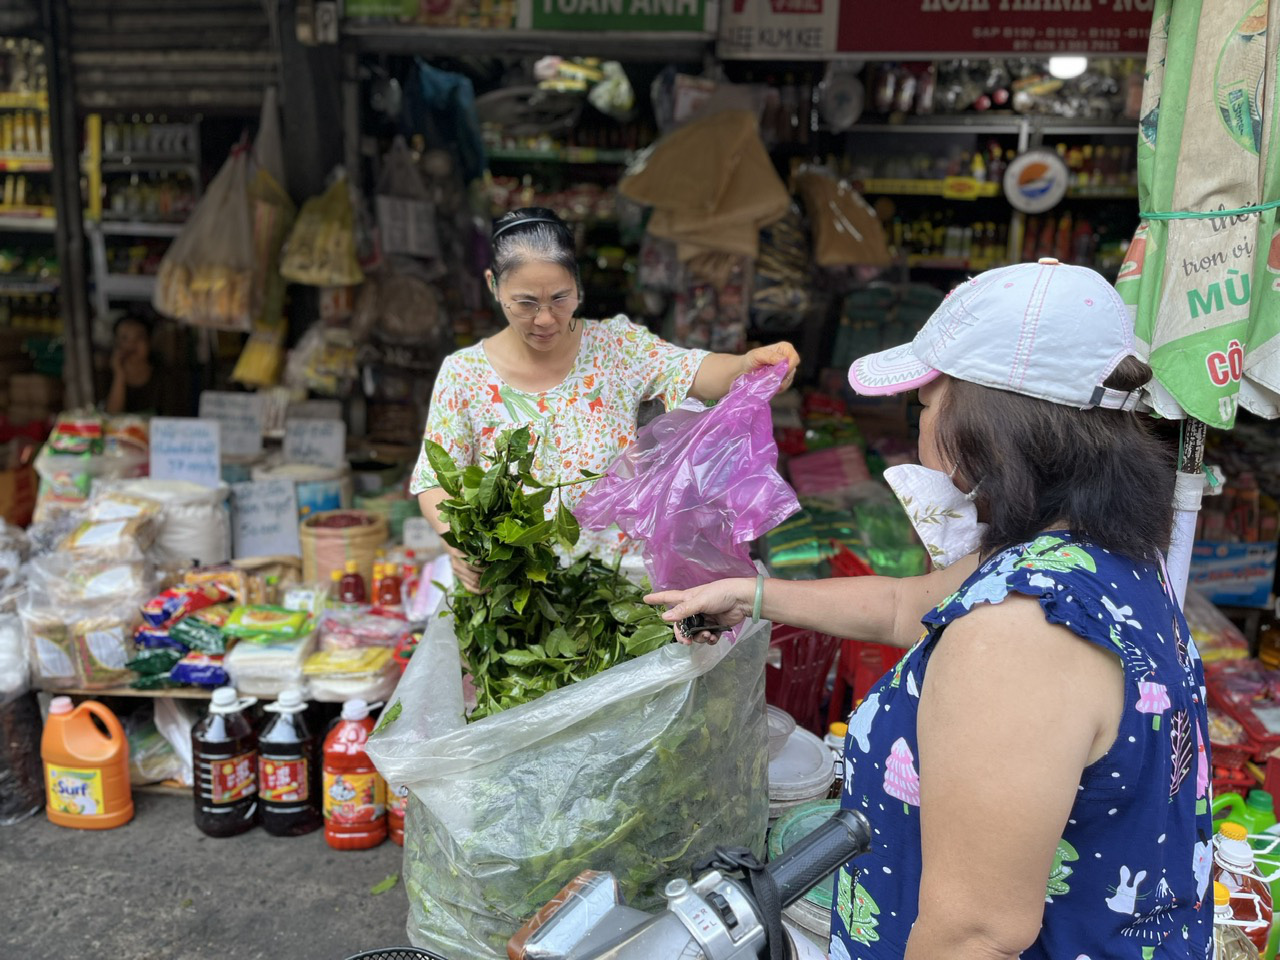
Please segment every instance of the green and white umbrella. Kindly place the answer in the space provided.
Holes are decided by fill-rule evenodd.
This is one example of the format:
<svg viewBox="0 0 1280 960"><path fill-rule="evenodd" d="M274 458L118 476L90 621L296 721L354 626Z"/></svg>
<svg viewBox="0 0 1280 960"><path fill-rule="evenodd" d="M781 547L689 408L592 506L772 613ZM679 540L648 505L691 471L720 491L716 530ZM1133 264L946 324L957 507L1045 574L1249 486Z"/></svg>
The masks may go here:
<svg viewBox="0 0 1280 960"><path fill-rule="evenodd" d="M1155 0L1138 148L1140 225L1117 281L1117 289L1133 311L1136 338L1156 376L1148 394L1156 414L1193 421L1179 476L1178 525L1169 564L1176 581L1184 585L1201 490L1199 448L1204 426L1232 428L1239 405L1268 418L1280 415L1280 236L1277 232L1276 207L1280 205L1280 97L1274 97L1280 39L1280 0Z"/></svg>

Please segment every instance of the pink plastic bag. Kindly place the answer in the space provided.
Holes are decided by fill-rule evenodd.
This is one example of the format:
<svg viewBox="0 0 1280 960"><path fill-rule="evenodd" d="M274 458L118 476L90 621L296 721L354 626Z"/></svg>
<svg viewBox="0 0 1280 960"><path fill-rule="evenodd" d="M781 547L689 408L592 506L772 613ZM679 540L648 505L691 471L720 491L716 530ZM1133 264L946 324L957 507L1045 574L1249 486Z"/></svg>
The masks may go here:
<svg viewBox="0 0 1280 960"><path fill-rule="evenodd" d="M769 402L787 373L785 363L739 378L723 400L707 412L678 409L651 421L581 502L575 512L581 525L598 531L615 522L628 537L642 542L651 583L656 590L686 589L726 577L754 577L756 570L749 557L749 543L773 528L800 508L794 491L779 475Z"/></svg>

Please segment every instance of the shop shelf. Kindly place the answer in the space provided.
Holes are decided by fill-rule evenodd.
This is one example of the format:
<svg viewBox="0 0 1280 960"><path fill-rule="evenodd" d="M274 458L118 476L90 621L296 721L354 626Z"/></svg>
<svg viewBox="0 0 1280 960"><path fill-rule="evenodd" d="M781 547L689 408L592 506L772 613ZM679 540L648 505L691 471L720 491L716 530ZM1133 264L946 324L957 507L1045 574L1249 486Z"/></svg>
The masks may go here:
<svg viewBox="0 0 1280 960"><path fill-rule="evenodd" d="M193 787L165 781L167 782L132 786L132 791L136 793L171 796L176 796L190 798L193 791Z"/></svg>
<svg viewBox="0 0 1280 960"><path fill-rule="evenodd" d="M1125 186L1123 187L1073 187L1068 190L1068 197L1075 199L1136 199L1138 195L1137 187Z"/></svg>
<svg viewBox="0 0 1280 960"><path fill-rule="evenodd" d="M181 222L124 220L116 220L105 216L102 220L93 226L105 235L141 237L157 237L161 238L176 237L185 225Z"/></svg>
<svg viewBox="0 0 1280 960"><path fill-rule="evenodd" d="M53 162L51 156L45 155L4 153L0 153L0 172L19 173L47 173L53 170Z"/></svg>
<svg viewBox="0 0 1280 960"><path fill-rule="evenodd" d="M42 215L36 212L43 208L31 208L31 212L0 208L0 232L33 232L52 233L56 228L56 221L52 215Z"/></svg>
<svg viewBox="0 0 1280 960"><path fill-rule="evenodd" d="M27 109L46 110L48 106L48 92L0 92L0 109Z"/></svg>
<svg viewBox="0 0 1280 960"><path fill-rule="evenodd" d="M982 271L1003 265L1003 263L974 260L916 255L909 255L908 260L908 266L915 269L936 270L948 270L963 271L967 270Z"/></svg>
<svg viewBox="0 0 1280 960"><path fill-rule="evenodd" d="M874 178L861 181L863 192L867 194L912 195L941 197L952 200L968 200L998 196L1001 191L1000 184L982 181L967 177L949 177L942 179L916 179Z"/></svg>
<svg viewBox="0 0 1280 960"><path fill-rule="evenodd" d="M500 148L487 150L487 156L491 161L508 162L547 162L571 164L602 164L624 166L630 163L634 156L631 151L573 147L546 150L511 148Z"/></svg>
<svg viewBox="0 0 1280 960"><path fill-rule="evenodd" d="M109 274L103 280L103 291L109 299L134 300L146 301L151 299L155 289L156 277L151 275Z"/></svg>
<svg viewBox="0 0 1280 960"><path fill-rule="evenodd" d="M103 174L128 173L139 171L172 172L185 172L191 175L192 179L199 179L199 165L197 161L187 158L131 156L103 158L100 169Z"/></svg>
<svg viewBox="0 0 1280 960"><path fill-rule="evenodd" d="M56 279L39 280L35 279L26 279L19 277L0 277L0 296L6 297L13 296L26 296L56 293L60 286L60 281Z"/></svg>
<svg viewBox="0 0 1280 960"><path fill-rule="evenodd" d="M208 700L211 696L211 691L203 688L178 688L154 690L139 690L127 687L97 689L75 688L57 688L45 685L40 685L45 691L55 695L98 698L107 697L128 697L151 698L172 697L180 699L199 700Z"/></svg>

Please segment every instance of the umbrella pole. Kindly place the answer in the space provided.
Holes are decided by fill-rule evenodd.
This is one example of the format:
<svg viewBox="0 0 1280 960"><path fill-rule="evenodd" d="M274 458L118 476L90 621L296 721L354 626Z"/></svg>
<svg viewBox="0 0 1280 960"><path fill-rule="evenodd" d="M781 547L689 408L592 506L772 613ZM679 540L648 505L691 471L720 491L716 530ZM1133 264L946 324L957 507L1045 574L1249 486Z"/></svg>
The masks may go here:
<svg viewBox="0 0 1280 960"><path fill-rule="evenodd" d="M1204 488L1203 460L1206 431L1205 423L1193 418L1187 418L1184 422L1179 453L1179 463L1175 480L1174 503L1174 521L1167 561L1168 576L1178 601L1181 605L1185 598L1196 525Z"/></svg>

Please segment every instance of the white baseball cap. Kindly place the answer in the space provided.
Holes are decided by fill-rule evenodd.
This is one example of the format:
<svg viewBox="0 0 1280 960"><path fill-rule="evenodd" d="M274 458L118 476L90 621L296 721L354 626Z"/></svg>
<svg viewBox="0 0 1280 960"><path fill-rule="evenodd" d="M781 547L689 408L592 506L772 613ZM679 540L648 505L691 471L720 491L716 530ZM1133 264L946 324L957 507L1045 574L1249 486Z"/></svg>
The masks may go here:
<svg viewBox="0 0 1280 960"><path fill-rule="evenodd" d="M944 373L962 380L1082 409L1097 407L1132 411L1139 403L1140 391L1124 392L1102 386L1123 359L1135 355L1132 321L1127 307L1111 285L1096 271L1047 259L990 270L958 286L937 309L911 343L860 358L850 368L849 379L854 391L868 396L889 395L917 389Z"/></svg>

